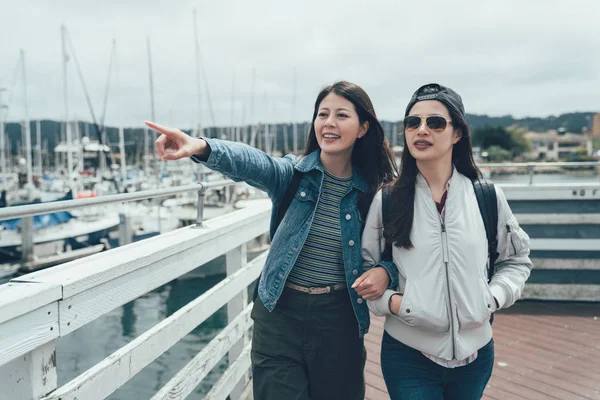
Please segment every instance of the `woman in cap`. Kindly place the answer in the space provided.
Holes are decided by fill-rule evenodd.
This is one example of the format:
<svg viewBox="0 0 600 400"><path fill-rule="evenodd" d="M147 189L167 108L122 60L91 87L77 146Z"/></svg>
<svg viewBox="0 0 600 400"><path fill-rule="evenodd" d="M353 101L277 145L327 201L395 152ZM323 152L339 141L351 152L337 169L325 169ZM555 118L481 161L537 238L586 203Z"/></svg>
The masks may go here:
<svg viewBox="0 0 600 400"><path fill-rule="evenodd" d="M391 257L397 269L398 286L385 292L381 298L369 302L369 307L375 314L387 316L381 350L381 365L387 388L392 399L465 400L480 399L492 372L494 357L494 345L490 318L493 312L510 306L519 298L532 266L529 256L529 237L519 226L501 189L496 186L497 210L497 259L491 281L487 277L488 242L473 183L482 176L473 159L469 130L461 97L453 90L438 84L429 84L417 89L407 106L403 123L405 133L400 175L384 193L389 193L390 199L382 199L382 190L376 195L368 215L363 236L364 266L379 264L387 244L393 244ZM388 214L382 219L382 203L389 204Z"/></svg>

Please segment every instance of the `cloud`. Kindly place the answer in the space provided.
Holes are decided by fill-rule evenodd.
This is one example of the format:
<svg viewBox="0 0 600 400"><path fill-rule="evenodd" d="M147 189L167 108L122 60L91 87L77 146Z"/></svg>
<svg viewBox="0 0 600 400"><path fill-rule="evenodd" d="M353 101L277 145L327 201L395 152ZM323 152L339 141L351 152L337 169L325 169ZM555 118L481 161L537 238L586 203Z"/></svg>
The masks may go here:
<svg viewBox="0 0 600 400"><path fill-rule="evenodd" d="M471 0L458 2L338 1L278 1L270 0L202 2L183 0L174 4L165 0L79 1L58 0L53 2L5 0L0 7L0 84L10 88L21 47L26 51L27 88L30 118L62 118L64 114L60 24L66 24L97 115L101 114L112 42L115 38L117 71L113 71L106 120L110 124L138 125L150 116L150 98L146 36L151 42L157 121L189 128L199 120L192 10L197 9L198 38L208 81L201 82L201 120L204 126L212 124L208 98L209 93L216 125L257 122L303 121L310 118L315 97L321 87L343 78L361 84L372 98L380 119L399 120L411 93L423 83L438 81L454 88L463 96L468 112L495 115L536 116L600 109L597 89L600 85L600 27L595 20L600 11L600 3L593 0L550 3L539 1L506 1L493 3ZM87 120L92 119L72 60L68 70L69 116ZM15 120L25 115L20 80L13 95L8 119Z"/></svg>

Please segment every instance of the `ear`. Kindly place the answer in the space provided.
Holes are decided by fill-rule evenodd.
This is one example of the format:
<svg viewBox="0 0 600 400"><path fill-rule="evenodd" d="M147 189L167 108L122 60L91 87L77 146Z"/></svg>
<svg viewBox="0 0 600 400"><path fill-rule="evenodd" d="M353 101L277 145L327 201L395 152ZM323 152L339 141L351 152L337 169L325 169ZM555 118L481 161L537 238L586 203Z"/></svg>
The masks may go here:
<svg viewBox="0 0 600 400"><path fill-rule="evenodd" d="M456 129L455 131L454 129L452 141L453 145L457 143L462 137L462 131L458 129Z"/></svg>
<svg viewBox="0 0 600 400"><path fill-rule="evenodd" d="M367 132L369 128L369 121L365 121L361 126L359 130L359 133L358 138L362 138Z"/></svg>

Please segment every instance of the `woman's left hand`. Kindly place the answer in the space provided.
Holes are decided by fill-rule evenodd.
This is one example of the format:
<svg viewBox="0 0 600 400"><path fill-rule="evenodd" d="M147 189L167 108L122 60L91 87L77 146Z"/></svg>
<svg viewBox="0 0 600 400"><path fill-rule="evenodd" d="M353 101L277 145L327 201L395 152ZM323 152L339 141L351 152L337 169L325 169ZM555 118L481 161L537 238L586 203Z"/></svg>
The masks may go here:
<svg viewBox="0 0 600 400"><path fill-rule="evenodd" d="M387 270L382 267L375 267L362 274L354 283L352 286L363 299L368 300L375 300L382 296L385 291L388 287L390 280Z"/></svg>

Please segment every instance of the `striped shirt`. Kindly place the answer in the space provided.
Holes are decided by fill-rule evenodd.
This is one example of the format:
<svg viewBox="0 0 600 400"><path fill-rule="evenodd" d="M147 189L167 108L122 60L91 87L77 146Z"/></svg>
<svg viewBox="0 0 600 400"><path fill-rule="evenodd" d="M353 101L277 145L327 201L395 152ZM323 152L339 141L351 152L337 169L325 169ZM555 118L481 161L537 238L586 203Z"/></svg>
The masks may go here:
<svg viewBox="0 0 600 400"><path fill-rule="evenodd" d="M288 278L288 282L307 287L321 287L346 282L341 236L340 213L340 203L342 198L347 192L352 182L352 177L346 178L339 178L325 172L322 188L311 227L304 245Z"/></svg>

